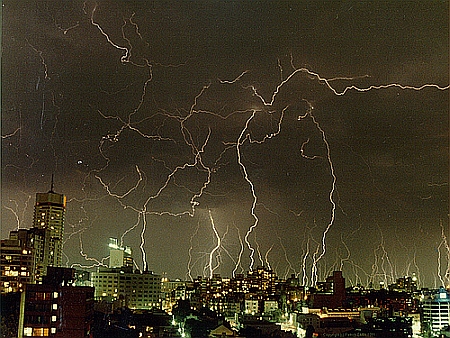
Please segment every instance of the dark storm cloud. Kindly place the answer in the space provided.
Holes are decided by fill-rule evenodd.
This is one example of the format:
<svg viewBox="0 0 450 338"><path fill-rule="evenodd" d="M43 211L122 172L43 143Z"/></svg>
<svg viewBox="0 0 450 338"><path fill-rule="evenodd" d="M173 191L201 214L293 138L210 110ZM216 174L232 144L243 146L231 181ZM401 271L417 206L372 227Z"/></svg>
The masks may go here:
<svg viewBox="0 0 450 338"><path fill-rule="evenodd" d="M68 264L87 262L80 256L80 240L97 237L98 241L84 241L83 252L95 258L106 257L107 236L118 237L135 225L124 240L135 249L135 258L141 263L139 249L143 224L137 211L179 213L192 210L192 196L202 191L202 197L195 198L197 214L179 217L148 215L145 246L150 267L159 272L167 271L174 276L185 276L189 251L199 259L193 273L202 273L207 255L216 244L207 211L211 209L232 258L224 258L222 273L229 276L246 232L253 223L251 181L258 200L255 210L260 222L248 239L259 244L262 255L270 250L269 262L284 272L289 261L298 273L307 249L319 243L331 217L332 204L330 200L333 178L327 156L329 151L336 180L336 219L328 235L328 247L321 273L345 255L344 247L349 246L355 264L363 266L366 272L343 268L352 281L383 277L370 275L376 247L383 242L399 272L406 273L416 251L424 254L417 258L424 280L438 272L427 262L436 260L442 225L448 228L448 91L429 87L419 91L394 88L336 96L322 82L305 73L297 73L279 91L272 106L266 108L252 90L252 85L267 102L278 85L296 68L305 67L327 78L361 76L354 80L337 80L330 82L339 91L352 84L362 87L390 83L418 86L427 83L448 86L448 2L288 1L279 2L223 1L97 1L3 1L2 106L2 236L19 224L24 227L30 225L34 192L48 190L51 173L56 173L56 190L69 196L65 250ZM310 116L299 120L308 110L308 102L314 106L313 115L324 135ZM121 62L127 48L131 53L128 62ZM210 169L211 181L203 191ZM248 255L246 251L243 266L248 267ZM201 157L196 157L194 149L201 150ZM252 108L259 112L251 119ZM412 236L425 231L427 236ZM360 246L370 241L371 247ZM116 196L108 196L106 188Z"/></svg>

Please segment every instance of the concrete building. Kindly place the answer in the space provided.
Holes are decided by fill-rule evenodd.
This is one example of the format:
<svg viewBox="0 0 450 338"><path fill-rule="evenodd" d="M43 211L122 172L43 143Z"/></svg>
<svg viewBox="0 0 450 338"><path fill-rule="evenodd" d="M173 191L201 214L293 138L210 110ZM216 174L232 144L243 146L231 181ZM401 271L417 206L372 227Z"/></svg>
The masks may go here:
<svg viewBox="0 0 450 338"><path fill-rule="evenodd" d="M252 315L260 313L259 312L259 304L258 300L257 300L247 299L249 300L245 300L244 305L245 313L248 314L252 314Z"/></svg>
<svg viewBox="0 0 450 338"><path fill-rule="evenodd" d="M93 304L94 289L91 287L76 287L71 285L75 270L66 268L57 268L49 267L47 275L42 284L32 284L26 285L25 289L22 293L19 320L18 337L37 337L48 336L60 338L88 338L92 337L91 328L93 317Z"/></svg>
<svg viewBox="0 0 450 338"><path fill-rule="evenodd" d="M278 310L278 302L276 301L270 300L266 300L262 303L264 304L264 308L263 313L267 314L272 312Z"/></svg>
<svg viewBox="0 0 450 338"><path fill-rule="evenodd" d="M440 330L445 329L449 325L450 321L450 295L445 288L441 288L437 293L426 298L422 302L422 319L421 317L422 325L422 331L425 337L431 337L438 336Z"/></svg>
<svg viewBox="0 0 450 338"><path fill-rule="evenodd" d="M95 299L110 302L114 302L119 301L120 306L126 306L132 309L144 309L161 308L161 276L157 275L152 272L144 272L134 271L129 267L123 267L121 268L100 268L95 272L91 272L91 282L95 289Z"/></svg>
<svg viewBox="0 0 450 338"><path fill-rule="evenodd" d="M345 284L345 280L342 275L342 271L334 271L332 276L327 277L325 282L321 282L317 283L317 291L311 295L312 307L317 308L324 308L335 309L343 307L346 296Z"/></svg>
<svg viewBox="0 0 450 338"><path fill-rule="evenodd" d="M18 229L20 230L10 232L9 239L1 240L0 259L0 289L1 293L15 292L19 292L23 290L25 284L35 283L35 269L34 240L33 233L26 229Z"/></svg>
<svg viewBox="0 0 450 338"><path fill-rule="evenodd" d="M35 251L36 257L37 278L40 282L40 276L46 276L47 266L59 267L62 263L62 249L64 229L64 224L66 204L66 196L53 192L53 183L50 191L46 193L36 193L36 201L34 209L33 226L38 229L45 229L47 232L44 237L43 246Z"/></svg>
<svg viewBox="0 0 450 338"><path fill-rule="evenodd" d="M162 310L166 311L171 314L173 307L179 299L185 300L187 298L186 287L186 282L178 279L176 280L170 280L164 276L161 281L161 292L162 306Z"/></svg>
<svg viewBox="0 0 450 338"><path fill-rule="evenodd" d="M104 301L108 303L113 303L115 308L125 306L134 309L150 309L154 308L161 309L162 299L161 289L162 283L161 276L157 275L150 271L141 272L137 270L133 271L133 260L131 256L131 248L119 246L116 238L110 238L109 246L110 252L110 258L109 267L100 267L94 272L90 274L91 283L95 290L95 299L99 301Z"/></svg>
<svg viewBox="0 0 450 338"><path fill-rule="evenodd" d="M132 249L128 246L124 247L120 246L116 238L110 238L109 241L110 254L109 263L109 268L117 268L125 266L128 267L133 267L134 263L132 256Z"/></svg>

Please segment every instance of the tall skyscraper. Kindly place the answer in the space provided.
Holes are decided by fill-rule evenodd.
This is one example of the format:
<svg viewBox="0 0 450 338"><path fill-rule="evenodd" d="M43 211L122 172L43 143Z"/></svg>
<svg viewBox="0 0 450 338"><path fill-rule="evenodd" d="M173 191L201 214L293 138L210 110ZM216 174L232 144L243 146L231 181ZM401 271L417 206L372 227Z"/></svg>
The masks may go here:
<svg viewBox="0 0 450 338"><path fill-rule="evenodd" d="M34 217L33 222L34 228L46 230L46 234L41 252L37 252L37 261L36 267L40 276L46 275L46 271L48 266L60 267L62 263L62 250L66 201L65 195L56 193L53 190L53 178L50 192L44 193L37 193L34 211Z"/></svg>

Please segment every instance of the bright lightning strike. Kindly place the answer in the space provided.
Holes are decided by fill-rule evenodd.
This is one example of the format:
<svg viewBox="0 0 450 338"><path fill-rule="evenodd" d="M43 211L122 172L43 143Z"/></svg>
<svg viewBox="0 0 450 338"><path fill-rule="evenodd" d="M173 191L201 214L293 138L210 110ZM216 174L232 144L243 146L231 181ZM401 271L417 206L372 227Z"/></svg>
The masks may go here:
<svg viewBox="0 0 450 338"><path fill-rule="evenodd" d="M140 229L139 237L144 271L148 269L147 255L145 249L148 229L152 223L150 216L194 217L198 206L204 202L203 197L213 195L210 188L221 168L226 166L224 158L231 153L244 182L244 187L251 201L248 212L252 220L243 237L236 226L240 249L236 259L223 246L224 235L219 235L210 209L209 218L214 235L214 248L202 257L208 260L205 270L211 278L221 263L221 249L228 255L234 264L233 277L241 266L245 250L249 250L249 267L251 271L258 259L270 269L269 257L275 251L273 242L262 246L256 239L256 230L261 223L259 211L261 189L246 163L245 150L271 141L282 136L291 105L284 103L279 109L275 108L280 93L294 82L293 78L303 76L308 80L320 84L336 96L343 96L351 91L363 93L394 88L405 90L420 91L425 89L448 90L450 87L429 83L418 86L411 86L398 83L379 84L363 87L352 85L343 87L335 81L352 81L370 76L340 77L326 78L309 67L296 68L291 54L292 70L288 73L284 71L281 59L276 59L279 72L278 82L266 97L255 82L246 82L252 74L252 70L238 70L223 79L212 76L213 81L196 84L195 91L184 108L163 109L149 103L153 99L154 83L161 80L161 68L178 68L188 64L164 65L141 53L139 46L152 47L144 39L134 13L123 17L114 36L101 22L101 7L96 2L91 8L85 1L83 10L98 36L105 39L109 48L120 52L119 62L142 71L145 77L138 85L137 97L129 110L110 113L103 113L101 108L94 108L100 117L116 124L112 129L104 132L97 149L105 163L100 168L89 172L85 177L94 177L106 196L116 201L122 208L133 211L136 218L133 224L123 233L121 240L136 229ZM153 170L136 163L132 171L133 181L121 192L115 191L114 182L106 178L105 172L114 159L108 153L110 145L116 145L130 133L137 138L156 143L166 143L187 148L188 156L176 158L179 162L153 157L149 162L155 161L161 170L163 178L150 193L144 187ZM319 239L313 237L311 229L305 230L301 267L303 283L314 285L319 278L319 264L327 252L327 237L336 219L336 198L338 181L331 155L332 151L326 132L313 113L314 106L304 99L308 106L304 115L298 116L297 121L310 120L320 135L325 149L324 154L310 154L310 137L300 145L300 159L326 161L331 183L328 191L329 218ZM250 100L253 106L225 113L228 104L217 103L217 109L206 109L213 100L208 93L217 87L238 88L242 95L239 100ZM383 240L374 252L375 260L372 277L391 279L395 270L385 248ZM173 187L185 193L187 203L178 209L162 209L153 206ZM238 131L230 140L218 135L216 124L240 116ZM177 126L164 135L157 127L150 132L142 126L154 116L163 117L164 121L159 127L172 123ZM261 136L255 136L252 127L258 124L258 117L268 115L275 120L270 132L263 131ZM35 87L37 91L44 81L49 79L49 70L44 58L47 54L28 43L38 56L44 69L44 80L39 77ZM187 274L192 281L192 268L195 264L193 243L193 237L199 233L199 225L190 239L188 269ZM342 268L344 263L353 265L356 270L363 271L357 264L350 263L350 251L341 237L342 245L348 254L336 265ZM80 256L101 266L103 260L90 259L83 251L81 235L85 229L72 232L71 236L80 235ZM65 29L54 20L55 27L65 35L71 30L82 26L79 21ZM118 95L132 86L128 84L118 91L105 88L102 92L112 96ZM288 265L285 273L297 270L289 260L285 247L279 240ZM214 145L218 137L222 147L216 156L211 156L209 151ZM185 175L195 171L197 186L190 185ZM41 119L41 130L44 123L45 97L43 92ZM443 237L438 251L448 249L447 239ZM2 136L2 140L11 137L22 131L20 126L12 133ZM17 208L5 207L14 214L19 227ZM145 193L140 202L133 201L134 196ZM448 268L444 276L438 275L443 282L449 276ZM203 117L210 119L202 126ZM140 117L150 111L151 116ZM297 217L304 212L296 213L290 211ZM324 228L315 224L318 230ZM57 107L53 96L53 106Z"/></svg>

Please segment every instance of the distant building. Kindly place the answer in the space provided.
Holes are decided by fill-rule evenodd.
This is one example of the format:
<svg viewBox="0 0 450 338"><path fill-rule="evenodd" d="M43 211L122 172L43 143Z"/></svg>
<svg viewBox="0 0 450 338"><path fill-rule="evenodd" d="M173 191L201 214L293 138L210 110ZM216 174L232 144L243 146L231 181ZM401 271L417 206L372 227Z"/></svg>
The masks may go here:
<svg viewBox="0 0 450 338"><path fill-rule="evenodd" d="M253 270L248 272L246 280L248 286L248 290L253 293L269 296L275 294L275 286L277 278L276 274L271 270L267 268L263 267L258 267Z"/></svg>
<svg viewBox="0 0 450 338"><path fill-rule="evenodd" d="M95 299L110 302L114 302L119 301L120 306L125 306L134 309L144 309L161 308L161 276L149 272L145 272L133 271L130 267L114 268L104 268L100 267L97 271L91 273L91 282L95 289Z"/></svg>
<svg viewBox="0 0 450 338"><path fill-rule="evenodd" d="M179 299L184 300L187 298L186 289L186 281L176 280L172 281L167 278L162 278L161 287L162 309L167 312L171 313L173 307Z"/></svg>
<svg viewBox="0 0 450 338"><path fill-rule="evenodd" d="M125 266L126 267L133 267L134 263L132 256L132 249L128 246L122 247L118 244L118 240L115 238L110 238L109 241L110 255L109 262L109 268L116 268Z"/></svg>
<svg viewBox="0 0 450 338"><path fill-rule="evenodd" d="M302 313L297 315L297 321L302 328L306 330L309 327L313 328L314 331L319 329L320 327L320 318L318 314L310 313Z"/></svg>
<svg viewBox="0 0 450 338"><path fill-rule="evenodd" d="M389 290L391 291L404 292L416 292L417 290L417 278L415 274L412 275L414 276L406 276L396 279L396 283L389 285Z"/></svg>
<svg viewBox="0 0 450 338"><path fill-rule="evenodd" d="M237 332L233 330L228 328L222 324L223 325L221 325L214 329L209 333L209 337L213 338L228 337L239 337Z"/></svg>
<svg viewBox="0 0 450 338"><path fill-rule="evenodd" d="M134 309L149 309L156 308L160 309L162 301L161 296L161 276L154 274L150 271L141 272L137 270L133 272L133 260L131 256L131 248L127 247L122 247L118 245L117 239L110 238L109 246L110 252L110 261L109 268L105 267L100 267L90 275L92 285L95 289L95 299L109 303L114 303L118 306L125 306Z"/></svg>
<svg viewBox="0 0 450 338"><path fill-rule="evenodd" d="M248 314L252 314L252 315L260 313L259 312L259 304L258 300L255 300L249 299L244 301L244 305L245 313Z"/></svg>
<svg viewBox="0 0 450 338"><path fill-rule="evenodd" d="M333 309L342 308L345 300L346 299L345 280L342 275L342 271L334 271L332 276L327 277L325 282L321 282L317 283L317 291L311 295L312 307L317 308L326 308Z"/></svg>
<svg viewBox="0 0 450 338"><path fill-rule="evenodd" d="M264 309L263 313L270 313L274 311L278 310L278 303L277 301L269 300L265 300L263 304L264 304Z"/></svg>

